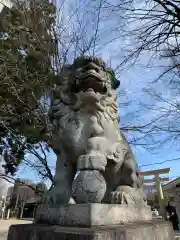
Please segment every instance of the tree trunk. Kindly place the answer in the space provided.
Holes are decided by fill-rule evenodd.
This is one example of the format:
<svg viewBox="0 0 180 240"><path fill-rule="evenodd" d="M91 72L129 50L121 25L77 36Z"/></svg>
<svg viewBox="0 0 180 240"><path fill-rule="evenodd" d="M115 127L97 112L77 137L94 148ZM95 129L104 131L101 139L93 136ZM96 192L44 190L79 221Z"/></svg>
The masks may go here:
<svg viewBox="0 0 180 240"><path fill-rule="evenodd" d="M25 207L25 201L23 201L23 203L21 207L20 219L22 219L23 215L24 205Z"/></svg>

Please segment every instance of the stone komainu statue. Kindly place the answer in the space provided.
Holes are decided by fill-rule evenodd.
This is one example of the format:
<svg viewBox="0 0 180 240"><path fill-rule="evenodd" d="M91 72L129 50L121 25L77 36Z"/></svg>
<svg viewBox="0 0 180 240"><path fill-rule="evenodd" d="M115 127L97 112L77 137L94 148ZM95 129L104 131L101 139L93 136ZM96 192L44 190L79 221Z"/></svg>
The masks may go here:
<svg viewBox="0 0 180 240"><path fill-rule="evenodd" d="M45 198L45 202L56 204L79 203L85 203L89 202L94 203L102 202L106 203L127 204L134 204L138 203L145 204L145 199L142 188L142 181L140 176L138 167L130 147L120 130L118 124L119 120L116 102L116 90L119 86L120 82L116 79L114 71L106 66L106 65L101 59L92 57L83 57L76 58L73 64L65 67L62 72L61 76L57 81L53 95L49 114L52 124L51 140L53 148L57 155L56 171L54 179L54 187ZM73 197L72 190L72 185L74 177L77 171L81 171L76 180L76 187Z"/></svg>

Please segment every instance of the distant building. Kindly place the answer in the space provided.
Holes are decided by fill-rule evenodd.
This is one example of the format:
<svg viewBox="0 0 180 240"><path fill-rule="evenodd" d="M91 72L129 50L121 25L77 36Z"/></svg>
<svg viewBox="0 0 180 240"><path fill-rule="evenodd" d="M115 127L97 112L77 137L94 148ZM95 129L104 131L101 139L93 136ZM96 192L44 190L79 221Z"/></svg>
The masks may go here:
<svg viewBox="0 0 180 240"><path fill-rule="evenodd" d="M14 187L15 186L10 186L7 191L7 195L6 196L11 198L13 193Z"/></svg>
<svg viewBox="0 0 180 240"><path fill-rule="evenodd" d="M170 202L175 202L176 200L180 195L180 177L178 178L177 178L170 182L164 185L163 186L164 193L167 198L167 200L172 201Z"/></svg>
<svg viewBox="0 0 180 240"><path fill-rule="evenodd" d="M177 216L178 214L179 221L180 223L180 177L175 179L174 180L169 182L166 184L162 185L163 192L165 200L166 206L168 203L168 202L176 208ZM155 187L154 189L146 189L146 192L148 200L149 205L153 206L158 208L159 205L157 195Z"/></svg>
<svg viewBox="0 0 180 240"><path fill-rule="evenodd" d="M14 186L9 188L8 191L8 195L10 198L9 204L8 204L7 208L12 210L17 218L22 218L25 214L25 217L32 217L34 212L34 210L37 205L41 200L43 194L47 189L46 185L43 183L34 184L31 180L23 179L16 179Z"/></svg>
<svg viewBox="0 0 180 240"><path fill-rule="evenodd" d="M179 221L180 223L180 177L179 177L168 183L163 186L164 194L166 197L166 202L168 202L169 201L171 205L175 206Z"/></svg>

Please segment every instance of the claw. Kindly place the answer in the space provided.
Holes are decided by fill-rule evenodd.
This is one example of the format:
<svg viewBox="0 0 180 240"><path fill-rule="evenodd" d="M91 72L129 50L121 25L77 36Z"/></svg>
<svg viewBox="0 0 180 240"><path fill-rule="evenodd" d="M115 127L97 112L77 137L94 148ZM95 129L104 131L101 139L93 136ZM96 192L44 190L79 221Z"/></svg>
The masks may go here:
<svg viewBox="0 0 180 240"><path fill-rule="evenodd" d="M129 201L129 196L127 196L124 192L120 191L114 191L116 192L112 192L111 197L111 203L114 204L127 204L131 201Z"/></svg>
<svg viewBox="0 0 180 240"><path fill-rule="evenodd" d="M112 192L111 195L111 203L114 204L133 205L142 202L142 203L144 202L145 204L143 192L142 193L136 189L132 188L128 186L121 186L116 189L116 191Z"/></svg>
<svg viewBox="0 0 180 240"><path fill-rule="evenodd" d="M121 202L121 192L117 191L115 191L111 193L111 204L120 204Z"/></svg>

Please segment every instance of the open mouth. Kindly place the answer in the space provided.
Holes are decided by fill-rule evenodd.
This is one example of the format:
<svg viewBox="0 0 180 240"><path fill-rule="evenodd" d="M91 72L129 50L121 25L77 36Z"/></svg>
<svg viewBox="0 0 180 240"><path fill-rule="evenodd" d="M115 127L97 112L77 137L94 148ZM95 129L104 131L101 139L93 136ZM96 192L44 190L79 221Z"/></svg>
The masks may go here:
<svg viewBox="0 0 180 240"><path fill-rule="evenodd" d="M104 79L99 76L99 74L98 74L92 70L93 71L88 71L88 73L84 74L77 78L75 82L76 88L76 92L80 92L80 91L92 93L97 93L106 94L107 92L107 88Z"/></svg>
<svg viewBox="0 0 180 240"><path fill-rule="evenodd" d="M88 78L89 79L84 79L82 83L78 84L78 86L77 87L79 91L87 92L92 93L98 93L105 94L107 92L107 88L104 82L101 82L93 78L94 79L90 79Z"/></svg>

